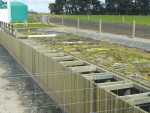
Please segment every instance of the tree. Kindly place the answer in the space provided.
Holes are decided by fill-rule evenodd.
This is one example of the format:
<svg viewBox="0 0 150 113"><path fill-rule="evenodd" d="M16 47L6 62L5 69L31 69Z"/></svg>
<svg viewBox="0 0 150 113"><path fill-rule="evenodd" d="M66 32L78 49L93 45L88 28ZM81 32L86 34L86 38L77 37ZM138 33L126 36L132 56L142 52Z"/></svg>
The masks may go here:
<svg viewBox="0 0 150 113"><path fill-rule="evenodd" d="M116 11L117 7L117 0L107 0L106 3L106 9L108 14L116 14L117 12L116 13L117 9Z"/></svg>
<svg viewBox="0 0 150 113"><path fill-rule="evenodd" d="M63 10L64 4L64 0L55 0L55 3L53 3L49 4L49 7L48 7L50 11L51 12L55 12L53 13L59 14L63 13L64 8Z"/></svg>
<svg viewBox="0 0 150 113"><path fill-rule="evenodd" d="M140 0L140 4L143 4L141 5L141 9L140 13L145 15L149 14L149 7L150 3L149 5L149 0Z"/></svg>
<svg viewBox="0 0 150 113"><path fill-rule="evenodd" d="M104 13L104 9L100 1L96 0L93 0L92 3L92 14L96 15L103 14Z"/></svg>
<svg viewBox="0 0 150 113"><path fill-rule="evenodd" d="M7 4L7 2L2 1L2 5Z"/></svg>
<svg viewBox="0 0 150 113"><path fill-rule="evenodd" d="M129 0L117 0L117 4L118 2L117 6L119 7L116 8L118 13L124 15L125 15L129 14L130 6L131 1Z"/></svg>
<svg viewBox="0 0 150 113"><path fill-rule="evenodd" d="M141 5L139 1L137 0L133 1L135 2L131 2L130 9L130 14L133 15L139 15L141 10Z"/></svg>
<svg viewBox="0 0 150 113"><path fill-rule="evenodd" d="M50 3L48 9L49 7L50 13L56 12L55 11L55 7L56 9L55 4L56 3Z"/></svg>
<svg viewBox="0 0 150 113"><path fill-rule="evenodd" d="M55 12L57 14L65 13L68 14L90 14L88 15L93 14L99 14L104 13L104 7L103 7L101 2L98 0L55 0L55 3L53 3L49 4L49 7L48 7L50 11L51 12Z"/></svg>

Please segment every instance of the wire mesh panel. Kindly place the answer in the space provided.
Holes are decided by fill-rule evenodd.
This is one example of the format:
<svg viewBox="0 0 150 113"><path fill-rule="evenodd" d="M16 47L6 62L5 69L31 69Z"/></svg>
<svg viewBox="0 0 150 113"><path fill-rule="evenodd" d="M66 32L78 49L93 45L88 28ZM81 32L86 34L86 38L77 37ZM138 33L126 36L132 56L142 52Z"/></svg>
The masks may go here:
<svg viewBox="0 0 150 113"><path fill-rule="evenodd" d="M54 18L50 17L49 20L50 23L53 23L58 25L62 25L62 19L60 18Z"/></svg>
<svg viewBox="0 0 150 113"><path fill-rule="evenodd" d="M107 23L103 22L102 25L102 32L115 34L122 35L126 35L131 37L132 35L132 25L117 24L115 23Z"/></svg>
<svg viewBox="0 0 150 113"><path fill-rule="evenodd" d="M63 19L65 27L66 26L73 27L77 27L77 20L71 19Z"/></svg>
<svg viewBox="0 0 150 113"><path fill-rule="evenodd" d="M135 28L135 37L146 38L150 38L150 26L146 26L136 25Z"/></svg>
<svg viewBox="0 0 150 113"><path fill-rule="evenodd" d="M40 16L37 16L35 17L37 21L40 21Z"/></svg>
<svg viewBox="0 0 150 113"><path fill-rule="evenodd" d="M80 28L83 29L93 30L98 31L99 29L99 22L87 21L80 20Z"/></svg>
<svg viewBox="0 0 150 113"><path fill-rule="evenodd" d="M29 18L33 18L33 15L28 15Z"/></svg>

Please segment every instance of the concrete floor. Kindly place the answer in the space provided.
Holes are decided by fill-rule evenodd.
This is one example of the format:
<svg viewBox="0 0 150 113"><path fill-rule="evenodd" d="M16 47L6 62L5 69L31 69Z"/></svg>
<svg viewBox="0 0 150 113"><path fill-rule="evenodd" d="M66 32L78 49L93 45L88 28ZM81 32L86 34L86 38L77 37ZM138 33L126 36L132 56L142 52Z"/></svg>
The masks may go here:
<svg viewBox="0 0 150 113"><path fill-rule="evenodd" d="M61 113L61 112L58 107L52 100L34 81L22 68L13 58L0 43L0 113Z"/></svg>

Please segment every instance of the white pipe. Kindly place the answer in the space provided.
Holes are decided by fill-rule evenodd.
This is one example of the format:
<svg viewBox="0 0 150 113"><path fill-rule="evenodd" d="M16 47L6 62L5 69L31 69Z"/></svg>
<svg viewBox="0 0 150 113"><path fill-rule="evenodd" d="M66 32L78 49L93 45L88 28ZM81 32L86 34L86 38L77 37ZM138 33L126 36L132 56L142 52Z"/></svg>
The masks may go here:
<svg viewBox="0 0 150 113"><path fill-rule="evenodd" d="M41 37L56 37L56 34L52 34L50 35L28 35L28 38L35 38L38 37L36 38Z"/></svg>

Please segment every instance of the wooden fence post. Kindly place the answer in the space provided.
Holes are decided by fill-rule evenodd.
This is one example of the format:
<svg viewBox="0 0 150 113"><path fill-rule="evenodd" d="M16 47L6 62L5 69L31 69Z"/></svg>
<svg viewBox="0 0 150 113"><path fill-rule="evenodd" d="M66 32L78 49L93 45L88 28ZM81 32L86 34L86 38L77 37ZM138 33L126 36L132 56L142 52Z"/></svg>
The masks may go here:
<svg viewBox="0 0 150 113"><path fill-rule="evenodd" d="M4 21L4 30L6 33L6 23Z"/></svg>
<svg viewBox="0 0 150 113"><path fill-rule="evenodd" d="M52 16L49 16L49 25L50 23L50 17Z"/></svg>
<svg viewBox="0 0 150 113"><path fill-rule="evenodd" d="M133 21L133 25L132 34L132 38L136 37L135 36L135 21Z"/></svg>
<svg viewBox="0 0 150 113"><path fill-rule="evenodd" d="M47 24L49 24L49 16L47 16Z"/></svg>
<svg viewBox="0 0 150 113"><path fill-rule="evenodd" d="M62 18L62 27L64 25L63 20L63 15Z"/></svg>
<svg viewBox="0 0 150 113"><path fill-rule="evenodd" d="M17 39L18 30L17 29L17 25L15 25L15 36Z"/></svg>
<svg viewBox="0 0 150 113"><path fill-rule="evenodd" d="M10 24L8 24L8 32L10 35Z"/></svg>
<svg viewBox="0 0 150 113"><path fill-rule="evenodd" d="M80 21L78 17L78 30L80 26Z"/></svg>
<svg viewBox="0 0 150 113"><path fill-rule="evenodd" d="M124 23L124 15L122 18L122 23Z"/></svg>
<svg viewBox="0 0 150 113"><path fill-rule="evenodd" d="M8 23L6 23L6 33L8 33Z"/></svg>
<svg viewBox="0 0 150 113"><path fill-rule="evenodd" d="M11 25L11 35L13 36L14 35L13 32L13 25Z"/></svg>
<svg viewBox="0 0 150 113"><path fill-rule="evenodd" d="M102 21L100 19L99 24L99 33L101 33Z"/></svg>
<svg viewBox="0 0 150 113"><path fill-rule="evenodd" d="M1 27L1 20L0 22L0 29Z"/></svg>
<svg viewBox="0 0 150 113"><path fill-rule="evenodd" d="M40 22L44 23L43 22L43 16L41 14L40 18Z"/></svg>
<svg viewBox="0 0 150 113"><path fill-rule="evenodd" d="M87 19L89 22L89 15Z"/></svg>

